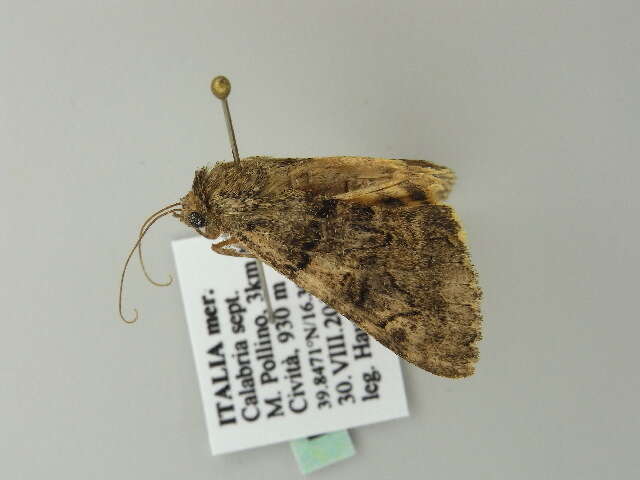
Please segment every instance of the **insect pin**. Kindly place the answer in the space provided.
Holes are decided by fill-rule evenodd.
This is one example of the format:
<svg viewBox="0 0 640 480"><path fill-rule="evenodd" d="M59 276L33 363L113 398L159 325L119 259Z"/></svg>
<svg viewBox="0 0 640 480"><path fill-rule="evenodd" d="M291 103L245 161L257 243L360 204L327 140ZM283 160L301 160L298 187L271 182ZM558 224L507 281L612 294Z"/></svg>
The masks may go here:
<svg viewBox="0 0 640 480"><path fill-rule="evenodd" d="M161 209L146 220L128 257L121 277L119 307L122 320L133 323L138 317L137 311L130 321L122 313L122 284L127 265L137 249L145 275L156 285L168 285L151 280L142 261L141 241L145 233L160 217L172 215L212 242L212 250L220 254L241 257L253 257L266 263L353 322L383 345L414 365L440 376L456 378L472 375L478 358L477 342L481 337L480 289L475 269L471 263L464 231L453 208L443 203L454 184L455 176L450 169L427 161L347 156L300 158L248 157L240 160L227 99L232 86L226 77L216 77L211 84L212 92L222 103L234 161L219 163L196 171L191 190L177 202ZM261 269L261 285L265 289L264 275ZM215 242L223 234L227 239Z"/></svg>

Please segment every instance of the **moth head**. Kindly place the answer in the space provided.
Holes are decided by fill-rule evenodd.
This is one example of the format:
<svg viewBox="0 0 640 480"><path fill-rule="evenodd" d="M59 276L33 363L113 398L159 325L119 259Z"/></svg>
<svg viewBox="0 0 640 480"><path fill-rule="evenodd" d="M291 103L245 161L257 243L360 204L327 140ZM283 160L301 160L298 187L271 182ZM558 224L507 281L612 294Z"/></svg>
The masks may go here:
<svg viewBox="0 0 640 480"><path fill-rule="evenodd" d="M194 229L202 235L210 236L212 232L212 224L209 211L202 200L191 191L186 196L181 199L181 211L175 214L175 216L188 226Z"/></svg>

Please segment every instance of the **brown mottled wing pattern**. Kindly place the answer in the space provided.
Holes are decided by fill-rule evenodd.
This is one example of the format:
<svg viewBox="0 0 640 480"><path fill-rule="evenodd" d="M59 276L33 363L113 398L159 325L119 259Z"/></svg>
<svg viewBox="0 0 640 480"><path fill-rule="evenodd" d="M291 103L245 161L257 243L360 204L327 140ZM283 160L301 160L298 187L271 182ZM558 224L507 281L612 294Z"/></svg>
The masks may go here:
<svg viewBox="0 0 640 480"><path fill-rule="evenodd" d="M238 212L225 226L247 249L354 322L400 356L420 367L435 374L448 377L464 377L472 374L478 355L476 343L481 337L479 301L481 294L464 239L464 233L451 207L437 203L450 189L454 177L448 169L423 161L333 157L324 159L303 159L296 161L277 159L249 159L280 167L270 170L263 189L264 195L243 212ZM268 189L273 183L281 183L270 196Z"/></svg>

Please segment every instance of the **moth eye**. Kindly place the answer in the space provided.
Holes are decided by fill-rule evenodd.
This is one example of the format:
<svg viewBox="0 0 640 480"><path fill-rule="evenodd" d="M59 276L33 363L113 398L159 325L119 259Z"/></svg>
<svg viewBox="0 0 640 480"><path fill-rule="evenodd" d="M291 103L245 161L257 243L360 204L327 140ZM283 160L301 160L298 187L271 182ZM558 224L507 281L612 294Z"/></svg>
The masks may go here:
<svg viewBox="0 0 640 480"><path fill-rule="evenodd" d="M201 213L194 211L188 215L189 222L193 227L198 228L204 227L206 224L206 219Z"/></svg>

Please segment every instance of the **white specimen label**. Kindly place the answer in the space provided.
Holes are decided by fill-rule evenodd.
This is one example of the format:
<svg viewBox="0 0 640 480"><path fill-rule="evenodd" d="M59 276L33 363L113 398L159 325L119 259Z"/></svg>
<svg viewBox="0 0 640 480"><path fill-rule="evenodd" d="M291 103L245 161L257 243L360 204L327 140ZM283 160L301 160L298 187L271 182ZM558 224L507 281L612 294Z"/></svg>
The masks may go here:
<svg viewBox="0 0 640 480"><path fill-rule="evenodd" d="M210 251L211 241L200 236L172 243L200 387L212 454L220 454L359 426L406 416L408 412L399 359L348 320L266 265L265 274L274 313L274 322L268 322L256 260L223 256Z"/></svg>

